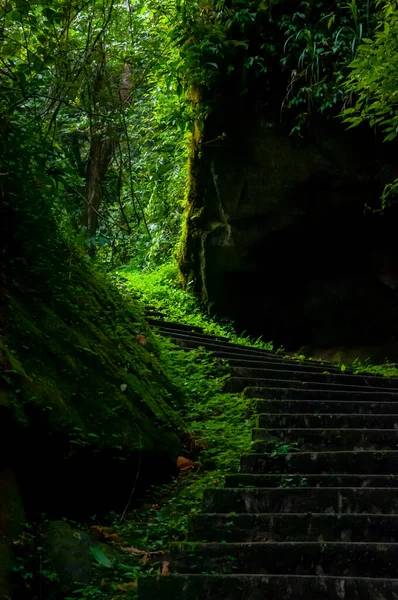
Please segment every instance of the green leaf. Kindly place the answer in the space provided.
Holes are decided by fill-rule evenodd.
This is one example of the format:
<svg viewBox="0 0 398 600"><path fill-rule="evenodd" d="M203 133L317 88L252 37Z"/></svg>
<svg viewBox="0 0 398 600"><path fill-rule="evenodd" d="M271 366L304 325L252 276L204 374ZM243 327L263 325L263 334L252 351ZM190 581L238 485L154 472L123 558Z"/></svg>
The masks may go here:
<svg viewBox="0 0 398 600"><path fill-rule="evenodd" d="M102 566L106 567L107 568L112 568L112 563L100 548L94 546L90 548L90 551L93 556L98 563Z"/></svg>
<svg viewBox="0 0 398 600"><path fill-rule="evenodd" d="M396 138L397 136L397 132L394 131L386 136L383 141L385 142L390 141Z"/></svg>

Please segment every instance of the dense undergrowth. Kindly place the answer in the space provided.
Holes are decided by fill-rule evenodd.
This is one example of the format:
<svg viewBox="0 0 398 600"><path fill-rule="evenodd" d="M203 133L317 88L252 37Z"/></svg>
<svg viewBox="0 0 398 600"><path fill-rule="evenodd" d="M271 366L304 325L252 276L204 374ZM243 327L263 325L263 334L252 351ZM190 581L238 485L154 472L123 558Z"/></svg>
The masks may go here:
<svg viewBox="0 0 398 600"><path fill-rule="evenodd" d="M114 276L119 285L132 296L158 309L170 320L185 324L202 328L205 333L228 337L233 342L253 346L269 350L275 349L272 341L265 341L260 337L256 339L243 334L237 335L232 322L225 319L210 316L205 314L198 299L183 289L180 279L177 266L174 260L170 260L162 265L143 271L137 270L134 265L124 267L117 270Z"/></svg>
<svg viewBox="0 0 398 600"><path fill-rule="evenodd" d="M116 532L126 545L142 552L127 556L125 564L119 564L113 569L98 566L98 580L83 589L74 598L112 598L112 591L123 588L130 593L127 598L136 598L136 582L139 576L159 572L162 568L167 570L167 553L170 542L186 540L189 518L201 510L203 491L207 488L213 488L223 486L226 473L238 471L240 454L249 450L251 446L251 430L253 426L253 415L249 401L239 394L228 394L220 392L227 376L225 367L221 366L206 352L198 350L185 353L166 340L159 340L162 350L162 355L168 374L188 394L189 406L180 414L185 423L185 458L195 463L186 472L182 470L170 483L153 489L148 495L147 501L131 512L121 521L119 516L109 527L109 531Z"/></svg>

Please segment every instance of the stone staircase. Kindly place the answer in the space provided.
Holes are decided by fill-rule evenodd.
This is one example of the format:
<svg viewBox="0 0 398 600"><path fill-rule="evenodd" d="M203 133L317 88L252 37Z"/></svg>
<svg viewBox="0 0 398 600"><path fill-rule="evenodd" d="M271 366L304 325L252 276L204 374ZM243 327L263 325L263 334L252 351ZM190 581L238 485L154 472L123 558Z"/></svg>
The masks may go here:
<svg viewBox="0 0 398 600"><path fill-rule="evenodd" d="M145 577L139 583L139 600L398 600L398 381L371 375L356 375L348 369L344 374L335 366L325 363L291 360L274 353L230 343L227 339L203 334L199 329L168 322L158 313L149 310L148 321L152 326L186 350L200 346L229 361L232 376L225 391L242 392L255 403L258 415L257 427L253 430L254 452L241 457L241 473L226 476L225 489L207 489L204 495L203 512L190 520L189 542L172 545L170 575ZM271 454L276 442L288 444L286 453Z"/></svg>

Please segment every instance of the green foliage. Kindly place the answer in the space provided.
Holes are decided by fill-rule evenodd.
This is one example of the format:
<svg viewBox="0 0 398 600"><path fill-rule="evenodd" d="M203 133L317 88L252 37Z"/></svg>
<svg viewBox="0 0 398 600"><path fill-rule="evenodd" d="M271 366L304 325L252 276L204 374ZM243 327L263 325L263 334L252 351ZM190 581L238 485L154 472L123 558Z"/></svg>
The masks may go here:
<svg viewBox="0 0 398 600"><path fill-rule="evenodd" d="M322 112L333 110L338 111L345 101L346 93L342 84L345 78L345 69L356 53L358 45L365 34L369 31L373 24L374 2L354 0L334 3L322 2L315 3L302 2L299 10L292 15L283 15L280 21L280 26L285 35L284 52L281 62L284 68L290 68L290 79L282 108L301 110L296 119L297 124L293 131L299 131L303 124L307 122L311 113L316 110Z"/></svg>
<svg viewBox="0 0 398 600"><path fill-rule="evenodd" d="M112 562L99 547L92 547L90 550L95 560L97 561L98 565L100 565L107 568L112 568Z"/></svg>
<svg viewBox="0 0 398 600"><path fill-rule="evenodd" d="M398 105L396 95L396 73L398 66L398 23L397 2L389 0L377 3L383 8L379 14L379 26L373 38L364 39L358 49L358 55L350 65L351 71L344 87L353 99L353 106L346 108L343 114L344 119L351 129L366 121L377 131L382 132L385 142L393 141L398 133ZM382 208L386 207L397 194L398 190L398 179L387 184L382 195Z"/></svg>
<svg viewBox="0 0 398 600"><path fill-rule="evenodd" d="M355 359L352 364L352 368L354 369L354 373L358 374L365 373L363 374L369 373L389 378L398 377L398 367L396 363L391 363L386 360L385 364L373 365L369 359L364 361L359 359Z"/></svg>
<svg viewBox="0 0 398 600"><path fill-rule="evenodd" d="M396 137L398 129L398 118L396 112L397 103L395 97L395 74L398 62L398 15L394 10L390 10L395 3L387 2L383 11L379 29L373 39L364 39L358 50L358 56L350 65L351 71L345 86L355 97L355 105L351 108L347 108L344 113L345 121L354 127L365 121L369 121L372 127L376 125L385 133L385 141L391 141Z"/></svg>
<svg viewBox="0 0 398 600"><path fill-rule="evenodd" d="M273 447L270 454L271 457L277 457L275 456L285 455L295 451L299 451L298 443L296 442L289 443L285 442L275 442L269 441L268 444Z"/></svg>
<svg viewBox="0 0 398 600"><path fill-rule="evenodd" d="M74 239L81 232L80 240L90 247L100 249L100 259L107 264L120 264L133 258L144 263L169 253L179 234L187 157L189 129L193 127L193 115L172 65L179 58L167 38L173 10L167 5L166 17L156 4L139 0L126 3L93 0L81 5L65 0L58 0L49 7L41 3L31 3L24 0L7 0L0 8L0 49L2 56L0 75L0 127L7 137L2 156L1 184L6 190L9 183L3 176L15 177L15 165L9 151L16 145L23 151L26 165L36 181L37 193L47 199L59 226ZM99 185L99 204L93 212L99 219L99 228L85 240L89 227L83 216L90 205L88 194L95 170L94 187ZM103 153L95 163L95 143L101 146Z"/></svg>
<svg viewBox="0 0 398 600"><path fill-rule="evenodd" d="M336 114L346 100L346 93L342 86L346 68L356 53L358 45L364 36L369 36L375 25L376 4L374 0L299 2L294 10L284 8L283 2L233 1L185 2L181 5L180 16L171 32L172 39L179 47L184 62L179 67L180 78L201 91L202 115L203 120L223 93L226 84L236 88L241 96L247 94L251 86L260 91L263 86L279 87L275 91L275 97L279 99L283 86L287 90L279 108L281 112L288 110L296 117L296 124L292 130L299 133L314 111ZM255 80L262 81L256 87Z"/></svg>

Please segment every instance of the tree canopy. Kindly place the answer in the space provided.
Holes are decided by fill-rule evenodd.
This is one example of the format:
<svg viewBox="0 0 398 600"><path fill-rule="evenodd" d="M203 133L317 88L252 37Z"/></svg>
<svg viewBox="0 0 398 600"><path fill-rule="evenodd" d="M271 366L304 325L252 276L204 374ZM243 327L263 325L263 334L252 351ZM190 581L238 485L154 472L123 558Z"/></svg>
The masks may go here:
<svg viewBox="0 0 398 600"><path fill-rule="evenodd" d="M350 2L302 2L293 9L282 1L239 0L197 1L91 0L86 2L7 0L0 9L1 84L0 91L0 118L3 137L1 185L4 191L15 176L23 154L24 173L34 182L35 193L50 205L65 236L86 244L89 254L112 266L134 259L143 265L171 254L180 234L187 179L187 162L195 120L201 128L228 80L235 85L258 78L266 90L280 86L276 94L282 119L289 113L294 120L292 132L302 136L312 115L322 113L333 117L343 110L346 121L353 126L365 120L386 132L386 142L396 137L395 82L397 11L393 1L354 0Z"/></svg>

